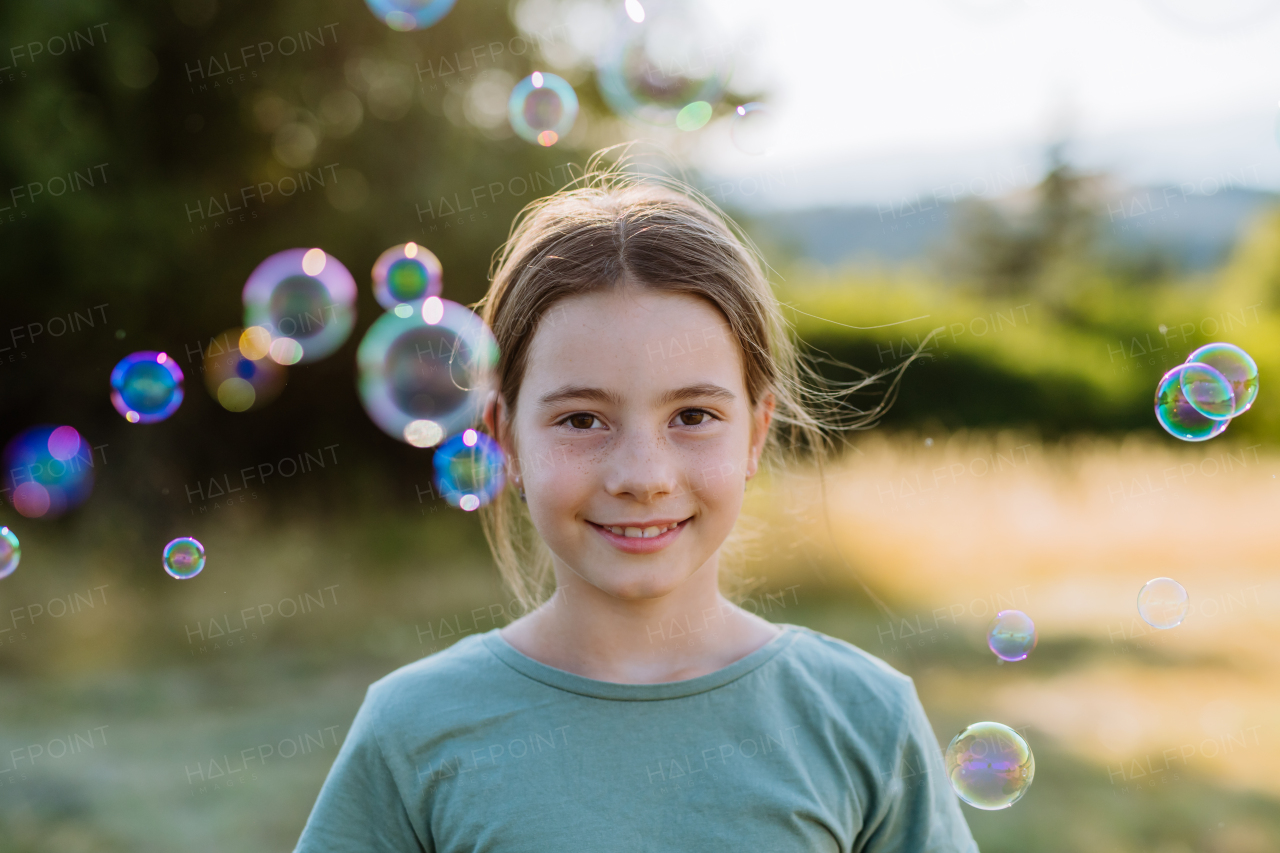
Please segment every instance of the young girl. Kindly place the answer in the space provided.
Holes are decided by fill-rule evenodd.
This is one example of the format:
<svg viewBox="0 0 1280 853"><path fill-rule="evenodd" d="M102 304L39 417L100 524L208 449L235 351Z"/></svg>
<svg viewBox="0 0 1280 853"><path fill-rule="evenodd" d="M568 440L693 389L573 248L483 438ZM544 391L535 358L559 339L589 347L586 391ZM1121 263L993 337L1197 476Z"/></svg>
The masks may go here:
<svg viewBox="0 0 1280 853"><path fill-rule="evenodd" d="M297 853L388 851L528 853L642 851L975 851L974 843L946 778L938 746L910 679L854 646L800 626L772 624L732 604L718 592L719 556L763 456L806 445L820 454L825 441L780 309L755 257L719 216L684 194L614 173L533 204L518 221L498 263L483 309L501 351L485 423L511 459L507 491L486 510L486 531L505 580L531 609L524 617L397 670L370 686L299 841Z"/></svg>

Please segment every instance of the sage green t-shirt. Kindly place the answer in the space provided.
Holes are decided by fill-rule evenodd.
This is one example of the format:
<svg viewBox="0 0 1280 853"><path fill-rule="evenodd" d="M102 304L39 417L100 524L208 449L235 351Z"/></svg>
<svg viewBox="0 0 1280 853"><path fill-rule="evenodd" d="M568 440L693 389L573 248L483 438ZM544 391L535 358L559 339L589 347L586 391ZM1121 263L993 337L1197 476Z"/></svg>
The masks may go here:
<svg viewBox="0 0 1280 853"><path fill-rule="evenodd" d="M515 650L494 629L399 669L371 685L317 799L294 853L465 853L634 853L638 851L758 851L762 853L817 853L821 851L977 851L944 772L940 751L910 679L856 647L803 627L781 624L782 632L763 647L723 669L694 679L658 684L622 684L593 680L539 663Z"/></svg>

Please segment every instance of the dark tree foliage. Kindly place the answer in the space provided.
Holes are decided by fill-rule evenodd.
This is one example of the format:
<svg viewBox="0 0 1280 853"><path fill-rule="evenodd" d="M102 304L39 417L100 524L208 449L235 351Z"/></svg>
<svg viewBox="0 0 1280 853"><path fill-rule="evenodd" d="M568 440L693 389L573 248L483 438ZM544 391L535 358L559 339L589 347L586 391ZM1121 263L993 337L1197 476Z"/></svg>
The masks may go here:
<svg viewBox="0 0 1280 853"><path fill-rule="evenodd" d="M429 455L383 435L362 411L355 389L354 349L380 312L369 287L369 269L382 249L412 239L432 249L444 263L445 297L468 304L483 294L490 260L521 206L563 184L585 157L585 133L543 150L511 135L504 122L469 122L468 90L486 73L500 68L518 80L541 62L537 40L516 30L505 2L465 0L429 30L396 33L375 19L361 0L75 0L63 3L4 3L0 8L0 192L0 395L0 441L35 423L72 423L95 445L108 445L95 500L115 500L160 518L191 512L190 488L223 474L334 444L338 470L310 476L295 498L331 508L358 502L409 504L430 480ZM261 411L235 415L222 409L203 388L200 352L214 335L242 324L241 289L251 269L274 251L319 245L346 264L361 286L356 330L340 351L322 362L292 368L282 397ZM127 425L108 403L108 373L121 356L140 349L167 350L186 372L186 402L168 422L146 426ZM590 80L578 81L585 125L600 103Z"/></svg>

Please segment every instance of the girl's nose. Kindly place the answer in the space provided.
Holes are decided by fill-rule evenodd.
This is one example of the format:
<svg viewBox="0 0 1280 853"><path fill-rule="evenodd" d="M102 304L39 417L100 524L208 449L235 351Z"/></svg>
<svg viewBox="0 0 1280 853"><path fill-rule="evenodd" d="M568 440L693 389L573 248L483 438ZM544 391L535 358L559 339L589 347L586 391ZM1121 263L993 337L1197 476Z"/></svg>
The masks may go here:
<svg viewBox="0 0 1280 853"><path fill-rule="evenodd" d="M646 431L627 431L621 435L610 450L604 488L612 496L629 498L646 503L678 491L680 470L674 448L663 436Z"/></svg>

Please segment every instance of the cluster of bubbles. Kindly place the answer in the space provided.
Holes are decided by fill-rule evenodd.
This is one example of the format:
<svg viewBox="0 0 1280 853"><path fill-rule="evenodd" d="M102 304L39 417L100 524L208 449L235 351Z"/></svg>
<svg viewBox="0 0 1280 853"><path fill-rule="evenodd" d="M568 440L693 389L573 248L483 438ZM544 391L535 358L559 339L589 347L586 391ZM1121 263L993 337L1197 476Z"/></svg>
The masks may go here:
<svg viewBox="0 0 1280 853"><path fill-rule="evenodd" d="M94 483L92 450L72 426L37 425L19 433L6 445L3 455L5 489L15 509L26 518L55 518L80 504L89 497Z"/></svg>
<svg viewBox="0 0 1280 853"><path fill-rule="evenodd" d="M948 778L957 795L965 802L979 809L995 810L1009 807L1025 794L1034 777L1034 757L1025 739L1011 728L996 722L980 722L967 727L952 740L945 753L945 764ZM1138 611L1143 620L1157 629L1170 629L1182 623L1189 611L1189 599L1185 588L1173 579L1162 577L1147 582L1140 590L1137 601ZM1033 620L1024 612L1017 610L1003 610L996 614L988 629L987 645L1001 662L1025 661L1037 644L1038 634ZM1252 383L1256 389L1256 371Z"/></svg>
<svg viewBox="0 0 1280 853"><path fill-rule="evenodd" d="M1170 578L1160 577L1148 581L1140 590L1137 601L1138 612L1143 620L1157 629L1170 629L1182 623L1189 611L1189 597L1185 588L1178 582Z"/></svg>
<svg viewBox="0 0 1280 853"><path fill-rule="evenodd" d="M967 727L953 738L945 752L945 768L953 789L964 802L982 810L997 810L1009 807L1026 793L1034 777L1035 766L1033 754L1025 739L1016 730L996 722L978 722Z"/></svg>
<svg viewBox="0 0 1280 853"><path fill-rule="evenodd" d="M1194 350L1184 363L1167 372L1160 380L1155 395L1155 414L1160 425L1174 437L1187 441L1205 441L1223 433L1231 420L1249 410L1257 396L1259 384L1258 368L1254 360L1240 347L1227 343L1211 343Z"/></svg>
<svg viewBox="0 0 1280 853"><path fill-rule="evenodd" d="M442 265L433 253L412 242L388 248L375 263L372 273L374 296L387 311L370 326L357 350L358 389L363 406L374 423L387 434L416 448L436 447L433 463L437 487L449 503L470 512L491 501L503 487L505 463L500 448L488 437L470 428L480 415L488 389L485 379L497 358L497 343L481 318L464 306L443 298Z"/></svg>
<svg viewBox="0 0 1280 853"><path fill-rule="evenodd" d="M734 64L733 50L701 3L686 0L626 0L596 46L595 64L598 87L607 105L619 116L646 125L696 131L709 124L726 95ZM579 113L579 99L570 82L555 74L538 70L523 79L513 87L508 100L508 119L517 137L547 148L566 138ZM453 8L454 0L365 0L375 15L396 31L410 31L432 26ZM774 126L771 111L762 103L739 104L730 112L731 139L738 149L753 156L769 152Z"/></svg>
<svg viewBox="0 0 1280 853"><path fill-rule="evenodd" d="M1025 739L1013 729L1000 723L987 721L972 724L955 736L946 749L944 760L947 777L954 791L965 802L984 811L1008 808L1026 793L1034 778L1034 757ZM1001 662L1025 661L1036 645L1038 636L1034 621L1024 612L1010 609L998 612L988 627L987 645Z"/></svg>
<svg viewBox="0 0 1280 853"><path fill-rule="evenodd" d="M597 58L597 82L608 105L618 114L647 124L693 131L707 124L726 90L732 70L732 54L714 36L715 31L699 4L657 0L629 3L624 6L624 14Z"/></svg>
<svg viewBox="0 0 1280 853"><path fill-rule="evenodd" d="M717 27L699 4L677 0L627 0L612 36L605 42L597 58L597 84L606 102L615 113L644 124L695 131L707 125L725 96L733 70L733 51L719 34ZM735 106L730 117L730 136L736 148L753 156L769 153L775 128L771 110L764 104L753 102Z"/></svg>

